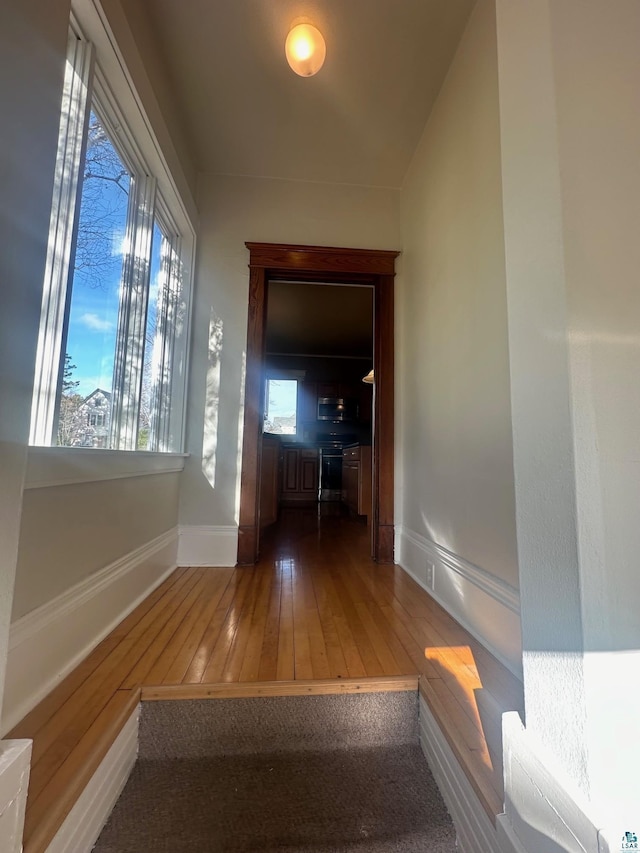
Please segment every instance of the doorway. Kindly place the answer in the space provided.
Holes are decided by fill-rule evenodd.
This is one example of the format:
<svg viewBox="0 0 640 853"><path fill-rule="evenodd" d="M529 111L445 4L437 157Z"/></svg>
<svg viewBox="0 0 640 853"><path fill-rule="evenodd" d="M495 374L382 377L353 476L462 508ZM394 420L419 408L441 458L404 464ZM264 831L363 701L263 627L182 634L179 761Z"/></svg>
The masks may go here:
<svg viewBox="0 0 640 853"><path fill-rule="evenodd" d="M374 353L375 390L373 416L372 557L378 562L393 562L394 525L393 521L394 399L393 355L394 351L393 290L396 258L399 252L256 243L246 243L250 253L250 274L241 486L238 555L238 565L253 565L258 559L260 518L259 514L265 337L268 282L273 279L301 283L339 283L372 287L374 294Z"/></svg>

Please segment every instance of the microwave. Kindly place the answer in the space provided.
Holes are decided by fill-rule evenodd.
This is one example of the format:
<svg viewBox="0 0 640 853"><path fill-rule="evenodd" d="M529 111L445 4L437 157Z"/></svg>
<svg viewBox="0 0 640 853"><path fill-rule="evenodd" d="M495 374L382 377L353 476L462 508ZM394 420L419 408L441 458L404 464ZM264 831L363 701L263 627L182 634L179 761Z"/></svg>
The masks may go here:
<svg viewBox="0 0 640 853"><path fill-rule="evenodd" d="M317 403L317 420L337 422L346 421L352 421L357 419L358 412L357 401L351 398L333 397L319 397Z"/></svg>

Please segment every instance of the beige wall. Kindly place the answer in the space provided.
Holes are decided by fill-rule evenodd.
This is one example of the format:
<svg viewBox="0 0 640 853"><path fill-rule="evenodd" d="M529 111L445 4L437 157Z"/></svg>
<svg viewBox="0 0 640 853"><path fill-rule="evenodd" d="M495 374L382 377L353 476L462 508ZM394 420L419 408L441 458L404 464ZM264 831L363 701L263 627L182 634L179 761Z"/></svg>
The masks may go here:
<svg viewBox="0 0 640 853"><path fill-rule="evenodd" d="M187 436L189 454L181 488L180 522L187 525L235 525L239 480L239 453L242 425L243 362L246 334L249 254L244 241L282 242L319 245L393 249L400 245L396 191L349 186L229 177L202 176L199 189L200 229L192 336L191 368Z"/></svg>
<svg viewBox="0 0 640 853"><path fill-rule="evenodd" d="M432 541L512 586L518 586L515 521L500 159L496 40L494 3L481 0L475 8L412 163L402 191L403 255L398 290L398 332L396 338L398 365L398 500L401 524L410 531Z"/></svg>
<svg viewBox="0 0 640 853"><path fill-rule="evenodd" d="M42 488L27 489L24 493L20 542L12 622L98 571L176 526L177 518L179 474L171 473Z"/></svg>

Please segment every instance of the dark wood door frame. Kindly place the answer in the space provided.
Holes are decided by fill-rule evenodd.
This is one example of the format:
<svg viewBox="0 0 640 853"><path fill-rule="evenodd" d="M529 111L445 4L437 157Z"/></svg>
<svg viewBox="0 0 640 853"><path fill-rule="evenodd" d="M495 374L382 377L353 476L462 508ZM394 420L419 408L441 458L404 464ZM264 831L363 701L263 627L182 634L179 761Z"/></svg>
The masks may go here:
<svg viewBox="0 0 640 853"><path fill-rule="evenodd" d="M241 485L238 549L238 565L252 565L258 560L260 522L259 507L263 412L263 387L268 280L289 280L301 283L318 282L373 286L374 292L374 361L375 383L373 427L373 487L372 552L375 560L382 563L393 562L394 544L394 289L395 259L400 252L246 242L250 255L250 272Z"/></svg>

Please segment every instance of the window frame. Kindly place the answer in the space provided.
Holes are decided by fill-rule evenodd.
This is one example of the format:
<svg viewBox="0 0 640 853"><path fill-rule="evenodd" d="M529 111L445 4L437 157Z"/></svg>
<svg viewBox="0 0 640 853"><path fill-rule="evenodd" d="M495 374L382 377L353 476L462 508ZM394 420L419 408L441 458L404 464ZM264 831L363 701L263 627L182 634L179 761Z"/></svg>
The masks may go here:
<svg viewBox="0 0 640 853"><path fill-rule="evenodd" d="M68 116L61 123L56 174L34 384L30 445L70 453L78 452L78 447L58 447L55 443L73 275L72 265L81 198L81 170L84 162L89 114L94 109L135 184L128 220L127 244L132 250L125 261L122 279L114 371L111 420L111 447L100 454L124 451L148 454L156 452L182 455L185 435L187 373L191 319L191 283L193 279L195 248L195 228L168 166L99 7L84 0L76 0L71 17L67 61L74 72L67 80L62 106ZM168 266L165 304L172 299L179 305L171 318L163 317L160 369L164 384L157 377L152 390L152 423L147 450L136 451L143 372L153 227L157 222L167 244ZM132 338L142 345L130 347Z"/></svg>

